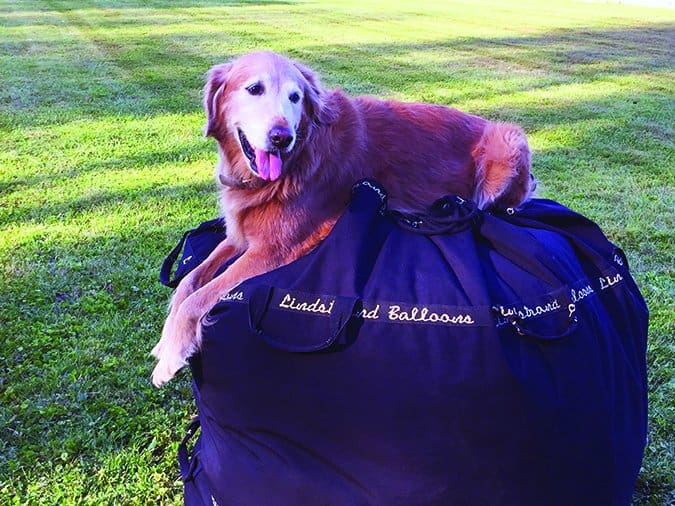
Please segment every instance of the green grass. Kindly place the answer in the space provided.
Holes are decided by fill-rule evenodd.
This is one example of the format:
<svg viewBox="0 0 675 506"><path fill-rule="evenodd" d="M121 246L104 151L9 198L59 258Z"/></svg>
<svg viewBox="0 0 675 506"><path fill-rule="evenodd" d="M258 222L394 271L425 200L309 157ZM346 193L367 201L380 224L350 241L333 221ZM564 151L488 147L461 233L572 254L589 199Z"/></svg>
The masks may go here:
<svg viewBox="0 0 675 506"><path fill-rule="evenodd" d="M326 83L351 92L447 104L494 119L522 123L531 138L534 169L545 187L543 193L591 217L625 250L652 312L648 353L650 390L650 439L634 498L635 504L671 504L675 499L675 476L674 211L675 160L673 154L675 11L581 2L490 1L469 2L345 1L18 1L0 0L0 340L0 504L181 504L181 489L175 458L176 444L194 410L187 373L160 390L151 388L148 378L154 363L147 354L159 336L169 292L157 283L157 268L182 231L217 213L213 168L216 156L213 142L202 138L200 92L208 66L253 49L271 48L306 62L322 75Z"/></svg>

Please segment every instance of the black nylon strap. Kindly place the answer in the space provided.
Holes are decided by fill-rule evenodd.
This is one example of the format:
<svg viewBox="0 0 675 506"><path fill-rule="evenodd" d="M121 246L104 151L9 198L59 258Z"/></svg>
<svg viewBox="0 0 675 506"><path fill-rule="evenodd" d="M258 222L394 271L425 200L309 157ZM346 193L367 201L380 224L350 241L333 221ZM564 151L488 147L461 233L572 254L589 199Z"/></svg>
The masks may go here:
<svg viewBox="0 0 675 506"><path fill-rule="evenodd" d="M196 433L200 426L200 422L199 417L194 417L187 428L186 433L178 447L178 458L180 471L183 481L185 481L190 477L191 469L191 462L188 450L187 445L190 440Z"/></svg>
<svg viewBox="0 0 675 506"><path fill-rule="evenodd" d="M165 258L160 271L160 282L164 285L171 288L175 288L178 284L180 280L178 279L171 279L171 272L180 252L181 252L188 236L194 230L186 231L178 243Z"/></svg>
<svg viewBox="0 0 675 506"><path fill-rule="evenodd" d="M393 210L388 213L397 223L400 227L410 232L431 236L438 235L456 234L479 224L482 218L482 213L477 207L475 203L457 196L450 195L437 200L430 208L426 214L422 216L408 214Z"/></svg>

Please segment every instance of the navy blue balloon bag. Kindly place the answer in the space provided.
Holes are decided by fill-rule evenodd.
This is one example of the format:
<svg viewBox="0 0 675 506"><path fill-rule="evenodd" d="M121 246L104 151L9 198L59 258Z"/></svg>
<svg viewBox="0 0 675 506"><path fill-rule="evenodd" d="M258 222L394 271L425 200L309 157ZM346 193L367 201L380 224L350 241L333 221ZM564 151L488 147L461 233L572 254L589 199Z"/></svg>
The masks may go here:
<svg viewBox="0 0 675 506"><path fill-rule="evenodd" d="M370 180L354 186L352 202L329 235L313 252L286 266L246 281L221 299L204 320L202 351L190 361L198 414L178 452L188 505L628 505L645 447L647 410L646 363L647 308L629 272L624 253L608 241L596 224L553 201L534 199L518 209L478 211L472 203L450 195L436 202L425 216L410 216L387 210L385 190ZM174 285L225 237L224 225L215 219L188 234L166 260L162 280ZM168 275L185 242L175 280ZM187 442L200 426L200 434L189 451Z"/></svg>

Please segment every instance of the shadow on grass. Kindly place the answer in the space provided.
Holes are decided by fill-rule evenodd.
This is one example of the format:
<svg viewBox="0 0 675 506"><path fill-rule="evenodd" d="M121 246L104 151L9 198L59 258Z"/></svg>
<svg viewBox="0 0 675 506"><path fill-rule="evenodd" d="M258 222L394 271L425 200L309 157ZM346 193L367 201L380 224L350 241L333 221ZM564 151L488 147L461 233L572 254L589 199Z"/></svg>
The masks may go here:
<svg viewBox="0 0 675 506"><path fill-rule="evenodd" d="M309 61L314 60L333 75L334 68L344 71L353 79L372 83L386 92L397 92L390 84L430 83L450 87L457 81L467 81L484 77L506 82L505 91L515 92L546 87L555 84L570 82L585 83L597 81L604 76L669 71L675 66L675 54L671 48L675 33L675 23L603 30L591 29L557 30L539 36L499 38L462 38L421 43L348 45L335 45L329 53L326 47L303 48L303 53ZM461 90L455 99L486 98L493 95L478 84L474 93ZM423 61L426 54L434 55L434 62ZM389 76L393 71L397 79L392 82Z"/></svg>
<svg viewBox="0 0 675 506"><path fill-rule="evenodd" d="M260 47L274 47L313 66L333 85L341 85L350 93L411 96L421 100L450 104L472 99L485 99L572 83L589 83L619 75L670 72L675 65L672 41L675 37L675 24L658 24L628 28L559 30L536 36L497 38L463 38L419 43L320 45L296 49L284 31L246 24L239 28L248 39L257 31L265 40ZM187 113L200 109L200 94L206 72L211 65L232 58L237 51L236 34L224 34L216 27L208 34L203 27L193 33L128 35L121 31L122 41L115 36L128 25L125 17L111 21L111 30L97 29L97 22L78 10L63 13L78 29L83 38L76 41L57 34L30 40L15 40L9 35L0 38L0 57L12 66L0 95L0 113L5 112L4 127L27 127L67 121L71 119L116 114L153 114L159 112ZM223 44L215 55L212 42L222 38Z"/></svg>
<svg viewBox="0 0 675 506"><path fill-rule="evenodd" d="M166 203L175 201L183 202L189 199L195 199L202 195L204 199L215 204L216 184L205 183L152 187L131 188L118 190L100 190L88 195L65 200L54 203L31 204L14 207L1 217L3 224L12 225L31 223L53 223L73 220L83 214L108 213L112 212L133 215L133 209L147 208L157 205L157 207L168 207ZM213 215L217 214L217 209L214 204Z"/></svg>

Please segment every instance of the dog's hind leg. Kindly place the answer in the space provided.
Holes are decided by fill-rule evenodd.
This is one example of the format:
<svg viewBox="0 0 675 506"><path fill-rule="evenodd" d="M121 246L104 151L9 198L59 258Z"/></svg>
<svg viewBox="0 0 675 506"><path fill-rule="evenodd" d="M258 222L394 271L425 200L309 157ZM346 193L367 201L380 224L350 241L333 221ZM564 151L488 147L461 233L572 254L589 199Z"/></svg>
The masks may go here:
<svg viewBox="0 0 675 506"><path fill-rule="evenodd" d="M498 204L507 207L516 207L525 201L531 196L535 185L531 172L530 151L525 133L520 127L506 123L490 123L471 153L475 163L475 188L473 197L480 208L487 208L494 204Z"/></svg>

